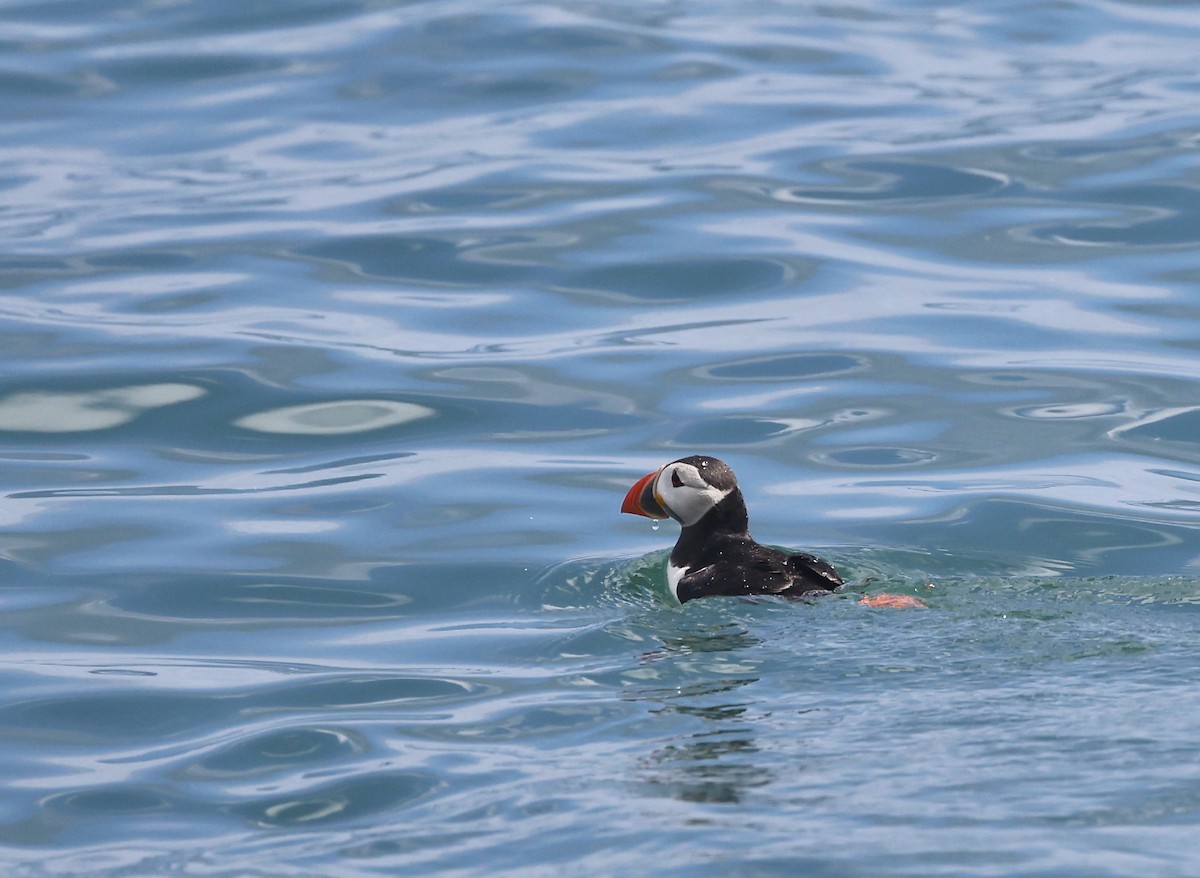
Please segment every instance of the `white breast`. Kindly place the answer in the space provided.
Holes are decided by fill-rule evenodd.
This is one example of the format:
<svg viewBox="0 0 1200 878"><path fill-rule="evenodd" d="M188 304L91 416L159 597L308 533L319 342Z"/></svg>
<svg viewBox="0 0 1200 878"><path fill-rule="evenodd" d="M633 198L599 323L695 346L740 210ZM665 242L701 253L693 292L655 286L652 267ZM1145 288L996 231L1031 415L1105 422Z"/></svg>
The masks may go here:
<svg viewBox="0 0 1200 878"><path fill-rule="evenodd" d="M667 577L669 586L672 593L678 600L678 586L682 578L689 572L689 568L683 567L675 567L668 559L667 568Z"/></svg>

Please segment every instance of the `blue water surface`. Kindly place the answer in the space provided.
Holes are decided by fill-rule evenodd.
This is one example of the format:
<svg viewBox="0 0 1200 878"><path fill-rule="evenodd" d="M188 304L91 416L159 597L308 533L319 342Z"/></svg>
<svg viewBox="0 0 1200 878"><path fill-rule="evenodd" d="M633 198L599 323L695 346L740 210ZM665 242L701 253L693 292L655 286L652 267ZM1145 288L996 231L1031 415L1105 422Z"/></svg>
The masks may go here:
<svg viewBox="0 0 1200 878"><path fill-rule="evenodd" d="M1200 872L1200 655L1200 10L1167 0L906 2L292 2L0 2L0 865L5 875L214 876L512 875L1193 876ZM760 541L821 552L851 580L844 593L809 604L719 599L677 605L662 569L676 530L618 513L634 478L695 451L722 456L738 471ZM927 609L877 609L857 603L862 593L919 596Z"/></svg>

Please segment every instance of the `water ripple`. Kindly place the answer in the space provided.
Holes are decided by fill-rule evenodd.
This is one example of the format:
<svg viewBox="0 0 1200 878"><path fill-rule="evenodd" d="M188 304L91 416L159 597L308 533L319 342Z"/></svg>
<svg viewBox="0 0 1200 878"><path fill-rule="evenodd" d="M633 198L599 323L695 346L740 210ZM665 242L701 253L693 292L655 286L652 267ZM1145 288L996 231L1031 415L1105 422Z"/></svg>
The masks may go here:
<svg viewBox="0 0 1200 878"><path fill-rule="evenodd" d="M166 4L121 0L105 5L7 3L0 88L0 670L0 838L12 874L453 874L642 873L648 861L669 874L1185 873L1195 860L1193 754L1200 463L1197 459L1197 16L1170 3L880 4L718 4L430 3ZM663 572L674 530L618 513L631 480L674 457L703 450L735 465L758 539L827 555L851 582L828 600L673 602ZM862 593L919 596L929 610L914 614L859 605Z"/></svg>

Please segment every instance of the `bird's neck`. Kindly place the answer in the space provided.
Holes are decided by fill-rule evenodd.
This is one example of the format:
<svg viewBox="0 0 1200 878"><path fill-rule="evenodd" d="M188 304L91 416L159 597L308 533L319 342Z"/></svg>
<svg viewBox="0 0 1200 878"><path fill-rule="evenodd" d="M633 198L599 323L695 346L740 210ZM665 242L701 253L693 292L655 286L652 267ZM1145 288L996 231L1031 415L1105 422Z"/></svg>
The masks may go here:
<svg viewBox="0 0 1200 878"><path fill-rule="evenodd" d="M671 557L700 558L704 556L704 547L711 543L714 534L726 536L749 538L748 529L748 516L742 495L739 489L735 489L725 497L696 523L682 528Z"/></svg>

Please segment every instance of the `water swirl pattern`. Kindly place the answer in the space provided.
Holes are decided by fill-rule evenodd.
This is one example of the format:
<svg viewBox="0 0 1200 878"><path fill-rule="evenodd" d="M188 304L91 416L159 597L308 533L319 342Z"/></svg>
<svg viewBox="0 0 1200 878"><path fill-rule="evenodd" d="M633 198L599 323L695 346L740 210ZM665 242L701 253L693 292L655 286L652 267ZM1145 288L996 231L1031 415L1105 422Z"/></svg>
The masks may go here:
<svg viewBox="0 0 1200 878"><path fill-rule="evenodd" d="M1200 776L1193 754L1200 711L1200 137L1200 15L1174 2L573 2L71 2L15 0L0 15L0 858L5 876L393 876L1195 876ZM712 599L674 604L662 568L677 528L619 515L620 497L638 474L699 451L736 468L760 542L820 552L851 580L845 593L809 603ZM886 592L920 598L928 609L870 608L858 598Z"/></svg>

